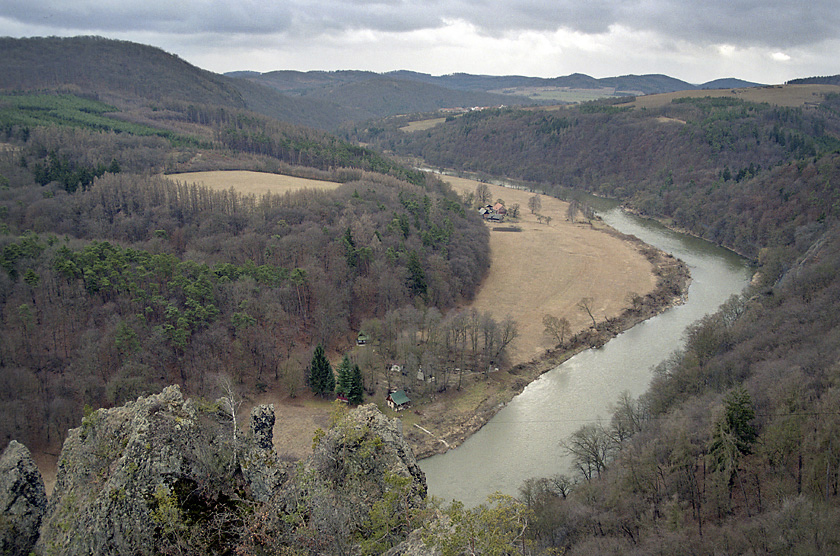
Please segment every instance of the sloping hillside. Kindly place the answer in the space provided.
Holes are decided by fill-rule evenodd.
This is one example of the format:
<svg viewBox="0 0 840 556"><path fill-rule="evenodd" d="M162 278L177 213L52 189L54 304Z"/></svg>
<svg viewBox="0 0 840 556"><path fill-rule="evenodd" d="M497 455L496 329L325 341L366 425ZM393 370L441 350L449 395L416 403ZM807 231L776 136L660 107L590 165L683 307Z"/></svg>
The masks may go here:
<svg viewBox="0 0 840 556"><path fill-rule="evenodd" d="M303 99L284 95L273 89L247 80L231 78L200 69L156 47L95 37L59 38L58 37L20 39L0 38L0 91L43 90L78 93L97 98L124 108L153 105L155 109L172 102L206 105L249 110L290 123L323 129L333 129L343 122L369 116L352 108L313 98Z"/></svg>

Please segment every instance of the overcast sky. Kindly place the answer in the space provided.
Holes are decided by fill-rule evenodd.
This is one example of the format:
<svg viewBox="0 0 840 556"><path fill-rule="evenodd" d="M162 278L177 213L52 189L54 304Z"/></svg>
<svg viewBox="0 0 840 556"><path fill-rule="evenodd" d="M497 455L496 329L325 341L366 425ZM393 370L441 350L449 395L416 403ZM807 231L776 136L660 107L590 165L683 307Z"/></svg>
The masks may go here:
<svg viewBox="0 0 840 556"><path fill-rule="evenodd" d="M840 11L837 0L269 0L0 0L0 37L99 35L157 46L197 66L219 73L237 70L270 71L280 69L313 70L363 69L380 72L405 69L438 75L459 72L499 75L562 76L577 72L599 77L660 72L695 84L727 76L765 83L780 83L793 78L840 73Z"/></svg>

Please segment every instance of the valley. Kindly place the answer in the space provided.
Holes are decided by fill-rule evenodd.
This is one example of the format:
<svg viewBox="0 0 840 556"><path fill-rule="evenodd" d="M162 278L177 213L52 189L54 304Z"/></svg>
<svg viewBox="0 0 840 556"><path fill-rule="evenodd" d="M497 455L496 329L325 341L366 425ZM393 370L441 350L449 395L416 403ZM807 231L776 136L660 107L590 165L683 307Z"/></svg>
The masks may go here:
<svg viewBox="0 0 840 556"><path fill-rule="evenodd" d="M93 543L115 543L114 553L381 554L454 539L447 520L466 520L480 538L500 523L518 539L497 552L515 554L831 554L840 550L840 415L840 76L814 77L765 87L730 78L697 87L660 74L597 79L580 74L553 79L402 72L291 72L212 74L154 47L96 37L0 39L0 438L14 462L3 478L38 477L28 447L41 467L60 462L52 501L35 496L46 520L42 531L31 521L27 541L39 555L75 543L67 554L89 554ZM679 241L724 247L738 254L726 293L744 292L704 304L719 310L674 323L721 274L705 273L703 260L681 264L666 232L662 252L609 228L626 229L643 239L653 220L688 234ZM413 455L460 454L477 443L484 456L441 466L481 478L472 507L434 502ZM641 91L648 95L544 107L488 92L533 87ZM402 390L414 405L398 414L383 403L393 390ZM337 397L377 403L349 414ZM477 178L470 182L418 170L421 166ZM600 353L615 354L613 363L578 364ZM618 350L645 351L656 343L655 362ZM508 495L479 500L504 481ZM22 501L20 481L2 490ZM617 225L631 213L637 228ZM500 425L513 435L487 436ZM529 444L552 447L534 456ZM508 451L528 465L498 457ZM481 463L497 459L505 473Z"/></svg>

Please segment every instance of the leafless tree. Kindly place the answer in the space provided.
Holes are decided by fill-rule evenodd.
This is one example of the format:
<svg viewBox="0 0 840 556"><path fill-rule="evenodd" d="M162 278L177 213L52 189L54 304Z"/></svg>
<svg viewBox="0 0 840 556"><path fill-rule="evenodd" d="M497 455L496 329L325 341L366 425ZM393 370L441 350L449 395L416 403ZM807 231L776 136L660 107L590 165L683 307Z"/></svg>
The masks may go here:
<svg viewBox="0 0 840 556"><path fill-rule="evenodd" d="M577 215L580 210L580 203L576 200L572 199L569 203L567 210L566 217L567 221L574 223Z"/></svg>
<svg viewBox="0 0 840 556"><path fill-rule="evenodd" d="M569 321L565 317L560 318L546 314L543 318L543 322L545 329L545 333L551 336L559 344L563 344L565 340L565 337L571 333L571 329Z"/></svg>
<svg viewBox="0 0 840 556"><path fill-rule="evenodd" d="M587 313L592 321L592 326L596 328L597 324L592 312L594 300L590 297L584 297L578 302L577 307L581 310Z"/></svg>
<svg viewBox="0 0 840 556"><path fill-rule="evenodd" d="M541 199L539 194L536 194L529 198L528 203L528 207L532 214L538 213L541 208Z"/></svg>
<svg viewBox="0 0 840 556"><path fill-rule="evenodd" d="M488 204L492 198L488 185L484 183L480 183L476 186L475 197L476 203L481 206Z"/></svg>
<svg viewBox="0 0 840 556"><path fill-rule="evenodd" d="M219 385L224 395L219 399L223 409L231 416L232 424L232 459L230 465L231 470L235 469L237 464L238 442L238 433L237 412L242 403L242 399L235 392L231 380L227 377L220 377L219 381Z"/></svg>

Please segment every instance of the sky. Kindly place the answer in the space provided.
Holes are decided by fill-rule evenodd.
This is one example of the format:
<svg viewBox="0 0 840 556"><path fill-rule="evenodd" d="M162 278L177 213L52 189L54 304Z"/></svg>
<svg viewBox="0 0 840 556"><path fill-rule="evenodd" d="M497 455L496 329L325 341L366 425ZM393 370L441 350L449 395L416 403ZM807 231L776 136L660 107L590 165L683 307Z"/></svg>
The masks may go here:
<svg viewBox="0 0 840 556"><path fill-rule="evenodd" d="M840 74L840 8L835 0L290 0L0 0L0 36L20 37L93 35L154 45L210 72L356 69L383 72L403 69L439 75L457 73L551 77L582 73L598 78L632 74L664 74L696 84L730 76L773 85L799 77Z"/></svg>

